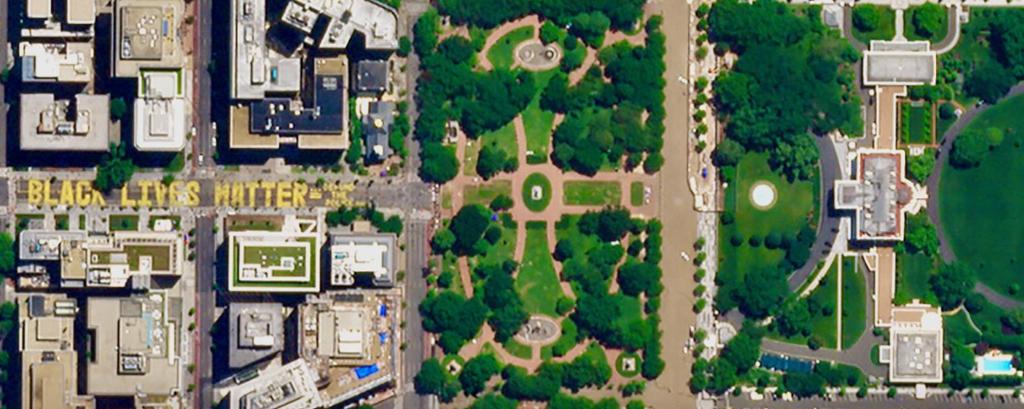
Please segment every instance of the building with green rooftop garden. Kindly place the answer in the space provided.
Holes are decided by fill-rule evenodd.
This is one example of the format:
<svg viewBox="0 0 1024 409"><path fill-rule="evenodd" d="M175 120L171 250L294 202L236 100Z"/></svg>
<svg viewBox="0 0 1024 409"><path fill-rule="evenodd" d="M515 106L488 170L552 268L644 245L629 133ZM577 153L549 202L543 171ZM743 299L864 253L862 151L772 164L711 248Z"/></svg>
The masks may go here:
<svg viewBox="0 0 1024 409"><path fill-rule="evenodd" d="M319 255L322 244L322 224L319 219L288 217L280 224L279 229L246 230L243 226L228 231L228 253L229 290L233 292L320 292L320 274Z"/></svg>

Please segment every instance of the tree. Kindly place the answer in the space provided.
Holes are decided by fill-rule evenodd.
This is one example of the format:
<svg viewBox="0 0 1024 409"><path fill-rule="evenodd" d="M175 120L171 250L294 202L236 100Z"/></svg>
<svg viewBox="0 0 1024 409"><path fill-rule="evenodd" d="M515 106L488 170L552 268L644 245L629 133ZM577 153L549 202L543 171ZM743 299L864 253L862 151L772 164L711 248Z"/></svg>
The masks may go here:
<svg viewBox="0 0 1024 409"><path fill-rule="evenodd" d="M708 388L714 393L720 395L724 393L730 388L736 384L738 380L737 375L737 370L731 362L725 359L715 359L712 363L712 376Z"/></svg>
<svg viewBox="0 0 1024 409"><path fill-rule="evenodd" d="M1024 309L1016 309L1006 313L1001 319L1002 323L1012 330L1018 334L1024 333Z"/></svg>
<svg viewBox="0 0 1024 409"><path fill-rule="evenodd" d="M399 44L398 55L402 57L406 57L412 52L413 46L411 41L408 36L403 36L399 38Z"/></svg>
<svg viewBox="0 0 1024 409"><path fill-rule="evenodd" d="M914 253L921 252L929 256L933 256L938 253L939 241L935 227L929 223L927 214L923 213L909 216L906 221L906 241L907 249Z"/></svg>
<svg viewBox="0 0 1024 409"><path fill-rule="evenodd" d="M423 318L423 327L428 331L441 334L441 346L448 353L455 353L468 340L476 335L487 316L487 307L478 297L468 300L460 294L450 291L444 291L439 294L429 296L419 305L419 310Z"/></svg>
<svg viewBox="0 0 1024 409"><path fill-rule="evenodd" d="M648 155L644 162L643 167L645 173L652 174L658 172L664 164L664 158L661 153L655 152Z"/></svg>
<svg viewBox="0 0 1024 409"><path fill-rule="evenodd" d="M435 358L431 358L423 362L420 370L414 378L414 387L417 393L422 395L426 395L430 394L437 395L440 400L444 402L449 402L459 393L459 387L458 383L451 380L439 361Z"/></svg>
<svg viewBox="0 0 1024 409"><path fill-rule="evenodd" d="M810 334L812 329L811 322L811 317L805 303L797 301L792 301L785 304L782 309L780 314L776 317L775 323L779 332L785 336L806 336Z"/></svg>
<svg viewBox="0 0 1024 409"><path fill-rule="evenodd" d="M802 133L801 135L795 136L791 142L782 142L778 143L769 158L769 163L773 169L780 172L785 175L790 182L797 180L808 180L815 175L819 156L819 152L811 136Z"/></svg>
<svg viewBox="0 0 1024 409"><path fill-rule="evenodd" d="M453 179L457 175L459 168L459 162L455 155L455 151L437 142L424 142L421 154L422 165L420 170L420 174L424 181L442 184Z"/></svg>
<svg viewBox="0 0 1024 409"><path fill-rule="evenodd" d="M911 20L914 27L915 33L924 38L929 38L941 31L945 23L946 15L945 9L941 6L935 3L925 3L911 10L912 16Z"/></svg>
<svg viewBox="0 0 1024 409"><path fill-rule="evenodd" d="M130 158L126 157L125 149L124 145L118 144L111 144L109 153L105 154L97 169L97 175L94 184L96 188L104 192L108 192L114 189L123 187L132 177L136 169L136 167Z"/></svg>
<svg viewBox="0 0 1024 409"><path fill-rule="evenodd" d="M962 262L955 262L951 264L944 264L939 270L938 274L932 276L931 281L932 287L941 305L944 310L951 310L960 304L963 300L973 289L975 285L976 275L972 267Z"/></svg>
<svg viewBox="0 0 1024 409"><path fill-rule="evenodd" d="M745 153L743 146L729 138L724 138L716 147L712 154L712 160L715 165L720 167L737 165Z"/></svg>
<svg viewBox="0 0 1024 409"><path fill-rule="evenodd" d="M986 155L991 147L990 143L981 133L973 131L968 131L963 133L954 141L952 151L950 157L950 163L959 168L970 168L978 166Z"/></svg>
<svg viewBox="0 0 1024 409"><path fill-rule="evenodd" d="M727 343L721 355L721 359L728 361L735 367L738 373L744 374L752 368L760 356L761 339L760 334L756 334L751 330L744 328L734 337Z"/></svg>
<svg viewBox="0 0 1024 409"><path fill-rule="evenodd" d="M782 379L786 390L799 397L810 397L823 394L825 390L825 381L820 375L813 373L787 372Z"/></svg>
<svg viewBox="0 0 1024 409"><path fill-rule="evenodd" d="M739 298L740 309L747 317L760 319L771 315L781 304L789 290L785 276L779 269L766 269L757 271L750 271L745 275L744 280L743 296Z"/></svg>
<svg viewBox="0 0 1024 409"><path fill-rule="evenodd" d="M969 385L973 377L972 372L975 365L975 355L971 348L959 343L954 343L950 348L950 357L949 361L945 366L945 373L944 380L952 389L961 390Z"/></svg>
<svg viewBox="0 0 1024 409"><path fill-rule="evenodd" d="M989 62L983 64L969 73L965 81L964 88L969 95L980 98L984 101L991 104L996 102L1005 95L1016 82L1016 78L1001 64L994 62Z"/></svg>
<svg viewBox="0 0 1024 409"><path fill-rule="evenodd" d="M459 374L459 381L462 386L464 392L468 395L476 395L484 390L489 379L500 372L500 365L496 358L491 354L482 354L474 357L467 361Z"/></svg>
<svg viewBox="0 0 1024 409"><path fill-rule="evenodd" d="M994 147L999 145L1004 141L1005 135L1002 130L997 127L987 127L984 132L985 137L991 147Z"/></svg>
<svg viewBox="0 0 1024 409"><path fill-rule="evenodd" d="M415 50L420 56L425 57L433 53L434 48L438 45L438 34L440 31L440 17L436 9L429 8L426 12L419 17L414 27L413 34Z"/></svg>
<svg viewBox="0 0 1024 409"><path fill-rule="evenodd" d="M120 97L110 99L110 118L115 121L120 121L127 112L127 105L124 99Z"/></svg>
<svg viewBox="0 0 1024 409"><path fill-rule="evenodd" d="M909 156L907 161L908 171L910 178L919 183L926 183L926 182L934 168L936 160L934 150L930 149L926 149L925 154L919 155Z"/></svg>
<svg viewBox="0 0 1024 409"><path fill-rule="evenodd" d="M956 115L956 108L953 104L949 102L945 102L939 106L939 114L940 118L948 120L953 119Z"/></svg>
<svg viewBox="0 0 1024 409"><path fill-rule="evenodd" d="M578 37L592 48L600 48L603 42L605 33L610 28L611 22L607 16L600 12L593 12L589 13L581 13L572 18L569 31L574 35Z"/></svg>
<svg viewBox="0 0 1024 409"><path fill-rule="evenodd" d="M518 406L518 402L508 398L499 394L490 393L476 400L469 408L472 409L516 409Z"/></svg>
<svg viewBox="0 0 1024 409"><path fill-rule="evenodd" d="M548 20L543 23L540 29L539 36L540 40L546 45L559 41L564 36L562 29L549 20Z"/></svg>
<svg viewBox="0 0 1024 409"><path fill-rule="evenodd" d="M490 208L494 211L503 211L511 209L514 205L513 199L511 199L508 195L500 194L490 201Z"/></svg>
<svg viewBox="0 0 1024 409"><path fill-rule="evenodd" d="M431 242L431 246L435 253L441 254L450 249L451 249L456 240L455 234L448 229L442 229L435 234Z"/></svg>
<svg viewBox="0 0 1024 409"><path fill-rule="evenodd" d="M459 211L452 219L449 228L455 236L455 241L451 247L457 254L472 254L474 251L474 247L481 239L490 222L491 212L483 206L474 204L462 207Z"/></svg>
<svg viewBox="0 0 1024 409"><path fill-rule="evenodd" d="M867 4L862 4L854 7L852 19L854 26L859 30L863 32L869 32L877 29L881 19L880 14L876 6Z"/></svg>
<svg viewBox="0 0 1024 409"><path fill-rule="evenodd" d="M14 241L11 235L7 232L2 232L0 235L0 274L9 275L15 271L15 257Z"/></svg>
<svg viewBox="0 0 1024 409"><path fill-rule="evenodd" d="M620 240L625 234L631 230L634 224L630 217L629 211L623 208L605 208L598 212L587 211L578 221L578 227L581 232L585 234L595 234L606 242L610 242Z"/></svg>
<svg viewBox="0 0 1024 409"><path fill-rule="evenodd" d="M508 154L504 150L497 146L492 144L486 144L480 150L476 168L478 174L486 180L489 179L506 168L509 160Z"/></svg>
<svg viewBox="0 0 1024 409"><path fill-rule="evenodd" d="M617 280L620 286L620 290L625 294L633 296L637 296L642 292L648 292L659 282L661 275L661 269L656 265L648 263L640 263L636 262L632 263L627 263L620 268Z"/></svg>

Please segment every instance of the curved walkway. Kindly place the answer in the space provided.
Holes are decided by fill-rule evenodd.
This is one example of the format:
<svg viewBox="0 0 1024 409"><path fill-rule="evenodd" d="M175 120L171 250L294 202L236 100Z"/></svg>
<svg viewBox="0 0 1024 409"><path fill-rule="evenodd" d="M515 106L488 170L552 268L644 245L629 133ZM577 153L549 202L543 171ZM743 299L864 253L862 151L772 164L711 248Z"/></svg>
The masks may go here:
<svg viewBox="0 0 1024 409"><path fill-rule="evenodd" d="M980 106L974 106L960 116L954 124L943 135L939 144L935 167L927 181L927 187L930 194L926 208L929 218L936 229L940 245L940 253L944 262L949 263L957 258L945 234L940 215L940 205L939 184L944 165L948 160L949 153L956 138L976 117L989 109L993 105L985 104ZM977 282L975 289L993 303L1005 309L1013 309L1024 307L1024 303L1001 294L983 283ZM1003 99L1024 94L1024 83L1014 85Z"/></svg>
<svg viewBox="0 0 1024 409"><path fill-rule="evenodd" d="M790 275L788 282L790 290L794 291L800 287L814 271L819 260L827 256L836 238L841 218L832 211L830 197L835 180L841 178L840 164L832 140L827 136L815 136L814 139L819 151L820 161L820 178L819 199L820 207L816 242L811 246L810 257L806 263Z"/></svg>

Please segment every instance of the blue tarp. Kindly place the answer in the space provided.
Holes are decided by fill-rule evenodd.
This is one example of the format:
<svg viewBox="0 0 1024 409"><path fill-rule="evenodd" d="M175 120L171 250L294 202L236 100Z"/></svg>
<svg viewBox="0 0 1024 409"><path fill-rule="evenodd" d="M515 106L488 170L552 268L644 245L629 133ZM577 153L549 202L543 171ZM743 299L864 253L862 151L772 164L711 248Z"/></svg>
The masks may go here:
<svg viewBox="0 0 1024 409"><path fill-rule="evenodd" d="M388 333L386 332L380 332L379 335L379 337L381 345L382 345L386 344L388 337Z"/></svg>
<svg viewBox="0 0 1024 409"><path fill-rule="evenodd" d="M763 368L778 371L786 372L809 373L813 370L813 363L810 361L778 355L770 354L764 354L760 359L760 363Z"/></svg>
<svg viewBox="0 0 1024 409"><path fill-rule="evenodd" d="M386 317L387 315L387 308L386 304L381 304L379 307L379 315L382 317Z"/></svg>
<svg viewBox="0 0 1024 409"><path fill-rule="evenodd" d="M378 372L379 370L378 366L374 363L373 365L358 367L354 369L357 378L361 380Z"/></svg>

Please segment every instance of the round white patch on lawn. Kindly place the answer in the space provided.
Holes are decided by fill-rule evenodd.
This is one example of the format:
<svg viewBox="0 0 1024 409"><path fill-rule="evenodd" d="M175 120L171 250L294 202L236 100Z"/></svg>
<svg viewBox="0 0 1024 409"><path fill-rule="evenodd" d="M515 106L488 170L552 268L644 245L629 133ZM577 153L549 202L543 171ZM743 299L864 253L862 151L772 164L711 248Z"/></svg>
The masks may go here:
<svg viewBox="0 0 1024 409"><path fill-rule="evenodd" d="M760 181L755 183L752 187L750 195L752 204L757 208L762 210L767 209L773 206L777 198L777 194L775 188L770 182Z"/></svg>

